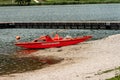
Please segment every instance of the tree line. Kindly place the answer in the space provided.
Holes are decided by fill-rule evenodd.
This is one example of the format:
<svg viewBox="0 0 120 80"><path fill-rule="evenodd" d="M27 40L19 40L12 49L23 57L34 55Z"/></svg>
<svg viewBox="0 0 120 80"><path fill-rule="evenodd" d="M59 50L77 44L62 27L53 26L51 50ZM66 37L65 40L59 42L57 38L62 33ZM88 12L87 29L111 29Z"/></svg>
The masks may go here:
<svg viewBox="0 0 120 80"><path fill-rule="evenodd" d="M30 5L31 0L15 0L16 3L21 6L24 5Z"/></svg>

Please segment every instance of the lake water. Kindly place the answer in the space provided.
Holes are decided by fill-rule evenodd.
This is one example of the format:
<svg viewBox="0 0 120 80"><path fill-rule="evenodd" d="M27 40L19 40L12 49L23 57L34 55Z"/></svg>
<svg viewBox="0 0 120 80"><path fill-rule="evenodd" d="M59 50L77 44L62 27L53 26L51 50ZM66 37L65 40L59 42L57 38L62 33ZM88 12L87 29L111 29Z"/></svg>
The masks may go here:
<svg viewBox="0 0 120 80"><path fill-rule="evenodd" d="M15 52L16 50L20 50L22 48L19 48L14 45L15 39L15 38L17 35L21 36L21 41L30 41L34 39L34 38L38 38L41 34L42 35L50 34L51 38L53 36L55 36L50 33L57 31L58 31L60 30L54 29L0 29L0 54L11 54ZM91 35L93 36L92 40L103 38L113 34L117 34L120 33L120 30L83 30L71 29L73 30L67 29L63 29L62 32L59 32L60 35L64 37L67 35L71 35L72 37L81 36L87 35Z"/></svg>
<svg viewBox="0 0 120 80"><path fill-rule="evenodd" d="M11 7L13 6L7 7L0 7L0 22L10 22L19 21L23 22L23 21L27 22L34 21L78 21L83 20L81 21L88 20L97 20L101 21L105 20L110 21L119 21L120 19L120 4L86 4L82 5L56 5L40 6L17 6Z"/></svg>

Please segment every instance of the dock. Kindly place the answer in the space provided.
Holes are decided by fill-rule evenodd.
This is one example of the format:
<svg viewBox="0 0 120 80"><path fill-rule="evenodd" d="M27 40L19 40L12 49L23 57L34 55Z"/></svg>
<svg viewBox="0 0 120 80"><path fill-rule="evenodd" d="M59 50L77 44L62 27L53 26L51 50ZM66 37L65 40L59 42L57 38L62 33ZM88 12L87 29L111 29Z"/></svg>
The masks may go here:
<svg viewBox="0 0 120 80"><path fill-rule="evenodd" d="M17 29L15 28L22 29L20 28L24 29L28 28L26 29L33 29L31 28L38 29L93 29L91 30L95 29L98 30L96 29L103 30L120 30L120 21L56 21L52 22L48 21L42 21L38 22L0 22L0 29L9 29L13 28Z"/></svg>

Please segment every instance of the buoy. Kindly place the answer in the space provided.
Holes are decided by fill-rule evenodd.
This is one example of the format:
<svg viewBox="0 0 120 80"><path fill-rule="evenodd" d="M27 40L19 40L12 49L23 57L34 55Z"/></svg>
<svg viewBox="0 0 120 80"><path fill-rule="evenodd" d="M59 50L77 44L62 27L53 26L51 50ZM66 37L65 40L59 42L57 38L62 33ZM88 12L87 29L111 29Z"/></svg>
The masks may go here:
<svg viewBox="0 0 120 80"><path fill-rule="evenodd" d="M19 40L20 38L20 36L16 36L16 40Z"/></svg>

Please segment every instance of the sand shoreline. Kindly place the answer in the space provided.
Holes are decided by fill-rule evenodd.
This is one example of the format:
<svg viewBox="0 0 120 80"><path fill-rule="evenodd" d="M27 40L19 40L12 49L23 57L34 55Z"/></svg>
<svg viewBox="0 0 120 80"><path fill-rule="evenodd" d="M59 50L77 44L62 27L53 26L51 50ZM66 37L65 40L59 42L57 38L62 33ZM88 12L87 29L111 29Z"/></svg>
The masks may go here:
<svg viewBox="0 0 120 80"><path fill-rule="evenodd" d="M105 73L100 75L95 75L101 72L106 70L113 69L116 67L120 66L120 50L119 52L120 46L120 34L116 34L118 35L113 35L103 39L99 40L85 42L77 45L67 46L69 47L54 48L42 50L40 50L34 53L29 55L30 56L41 56L48 57L61 58L65 59L63 61L57 64L52 65L48 67L39 70L31 71L33 72L17 73L9 75L4 76L0 76L0 80L104 80L111 77L115 76L115 71L113 71L109 73ZM10 76L12 75L12 77Z"/></svg>

